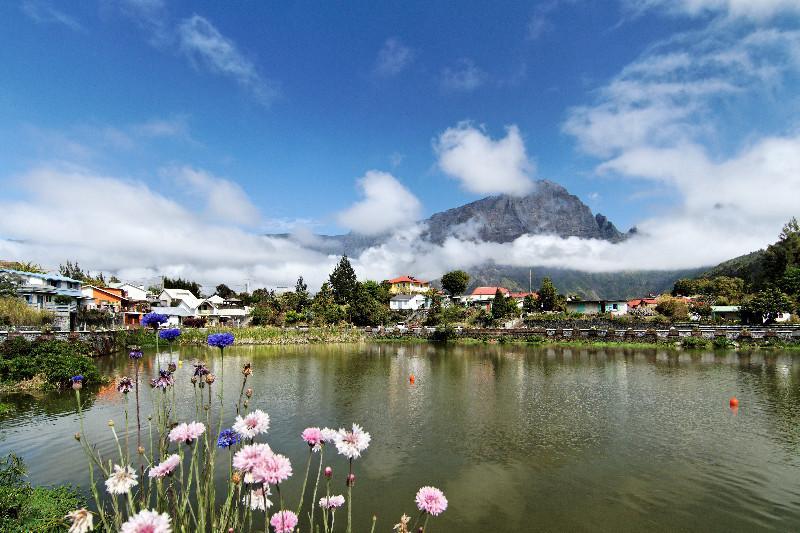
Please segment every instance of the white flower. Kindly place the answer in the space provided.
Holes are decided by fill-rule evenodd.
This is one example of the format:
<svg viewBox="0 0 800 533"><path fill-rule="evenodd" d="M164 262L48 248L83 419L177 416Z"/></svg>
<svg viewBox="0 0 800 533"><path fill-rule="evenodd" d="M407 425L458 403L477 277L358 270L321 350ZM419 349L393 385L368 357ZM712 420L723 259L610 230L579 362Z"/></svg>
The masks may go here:
<svg viewBox="0 0 800 533"><path fill-rule="evenodd" d="M345 502L344 496L340 495L335 495L337 496L324 497L320 499L319 504L323 509L336 509L342 506Z"/></svg>
<svg viewBox="0 0 800 533"><path fill-rule="evenodd" d="M108 492L112 494L125 494L134 486L138 484L136 475L134 469L129 466L123 467L118 465L114 465L114 473L106 480L105 484Z"/></svg>
<svg viewBox="0 0 800 533"><path fill-rule="evenodd" d="M265 511L270 508L271 508L272 504L271 500L264 495L263 487L251 490L250 501L250 506L251 510L258 510ZM270 496L272 494L268 486L266 492L266 496ZM247 498L246 497L242 499L243 503L247 503Z"/></svg>
<svg viewBox="0 0 800 533"><path fill-rule="evenodd" d="M257 409L243 417L237 415L233 428L240 436L247 438L252 438L261 433L266 433L269 428L269 414Z"/></svg>
<svg viewBox="0 0 800 533"><path fill-rule="evenodd" d="M331 443L335 442L338 436L338 431L326 427L321 430L323 442L327 443Z"/></svg>
<svg viewBox="0 0 800 533"><path fill-rule="evenodd" d="M343 429L339 430L335 443L339 453L351 459L359 458L361 454L369 445L371 438L369 433L363 431L361 427L354 423L352 426L352 431L347 431Z"/></svg>
<svg viewBox="0 0 800 533"><path fill-rule="evenodd" d="M93 530L93 514L84 508L69 512L65 518L71 519L72 523L69 529L69 533L85 533Z"/></svg>
<svg viewBox="0 0 800 533"><path fill-rule="evenodd" d="M158 512L145 509L130 518L121 526L120 533L171 533L172 529L170 525L170 518L167 513L159 514Z"/></svg>

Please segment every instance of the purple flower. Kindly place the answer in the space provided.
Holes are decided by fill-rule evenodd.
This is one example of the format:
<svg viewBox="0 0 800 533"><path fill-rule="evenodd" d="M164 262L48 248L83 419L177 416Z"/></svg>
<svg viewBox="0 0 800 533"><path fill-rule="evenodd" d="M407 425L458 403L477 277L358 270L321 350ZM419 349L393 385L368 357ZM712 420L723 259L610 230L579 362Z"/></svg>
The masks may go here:
<svg viewBox="0 0 800 533"><path fill-rule="evenodd" d="M176 328L169 329L163 330L159 332L159 337L164 340L171 342L181 335L180 329Z"/></svg>
<svg viewBox="0 0 800 533"><path fill-rule="evenodd" d="M195 370L194 371L194 376L197 376L202 377L210 373L209 369L207 368L203 362L197 362L199 363L194 363Z"/></svg>
<svg viewBox="0 0 800 533"><path fill-rule="evenodd" d="M133 346L130 348L129 357L132 359L137 360L142 358L143 354L139 346Z"/></svg>
<svg viewBox="0 0 800 533"><path fill-rule="evenodd" d="M141 320L141 325L144 327L149 327L158 328L161 324L166 323L168 319L167 315L152 312L144 315Z"/></svg>
<svg viewBox="0 0 800 533"><path fill-rule="evenodd" d="M161 369L159 375L160 377L152 379L150 383L153 388L161 388L165 391L167 387L174 385L174 379L171 372L167 370Z"/></svg>
<svg viewBox="0 0 800 533"><path fill-rule="evenodd" d="M238 433L231 429L226 429L221 431L219 435L217 445L222 448L227 448L236 444L240 442L241 438Z"/></svg>
<svg viewBox="0 0 800 533"><path fill-rule="evenodd" d="M118 392L125 394L129 393L133 389L133 385L132 381L130 377L125 376L125 377L120 378L119 383L118 381L117 388Z"/></svg>
<svg viewBox="0 0 800 533"><path fill-rule="evenodd" d="M234 335L231 333L216 333L208 336L207 341L208 346L213 347L218 347L222 349L231 345L234 343Z"/></svg>

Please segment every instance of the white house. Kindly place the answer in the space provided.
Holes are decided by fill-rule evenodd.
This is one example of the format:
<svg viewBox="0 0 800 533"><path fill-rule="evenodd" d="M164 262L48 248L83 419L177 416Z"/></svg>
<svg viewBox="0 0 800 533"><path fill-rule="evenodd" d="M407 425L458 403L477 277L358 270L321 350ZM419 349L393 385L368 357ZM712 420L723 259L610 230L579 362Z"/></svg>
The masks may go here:
<svg viewBox="0 0 800 533"><path fill-rule="evenodd" d="M86 299L81 290L81 282L55 273L41 274L0 268L0 272L5 272L19 279L20 283L17 292L30 306L40 310L51 311L55 317L54 327L61 329L75 329L77 312L80 303Z"/></svg>
<svg viewBox="0 0 800 533"><path fill-rule="evenodd" d="M192 310L196 309L202 301L190 291L185 289L163 289L159 296L159 302L161 307L175 307L182 303L185 303L186 307Z"/></svg>
<svg viewBox="0 0 800 533"><path fill-rule="evenodd" d="M124 282L108 283L108 287L121 289L125 292L127 299L133 302L144 302L148 301L148 293L144 286L139 286Z"/></svg>
<svg viewBox="0 0 800 533"><path fill-rule="evenodd" d="M572 300L566 302L568 312L590 315L599 314L610 314L613 316L619 316L627 314L628 304L627 300Z"/></svg>
<svg viewBox="0 0 800 533"><path fill-rule="evenodd" d="M416 294L399 294L391 298L390 303L390 310L418 310L427 306L427 297L418 293Z"/></svg>

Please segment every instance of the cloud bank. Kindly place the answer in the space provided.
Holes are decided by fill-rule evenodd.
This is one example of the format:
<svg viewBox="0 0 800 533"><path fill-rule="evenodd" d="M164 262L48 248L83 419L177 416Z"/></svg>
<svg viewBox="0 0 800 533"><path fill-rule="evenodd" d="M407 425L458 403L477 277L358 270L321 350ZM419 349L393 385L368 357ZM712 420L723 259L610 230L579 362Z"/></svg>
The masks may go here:
<svg viewBox="0 0 800 533"><path fill-rule="evenodd" d="M384 233L398 227L414 223L419 218L421 211L421 205L418 199L391 174L375 170L371 170L358 180L358 186L365 197L346 210L338 214L337 220L345 227L357 233L368 235L375 235Z"/></svg>

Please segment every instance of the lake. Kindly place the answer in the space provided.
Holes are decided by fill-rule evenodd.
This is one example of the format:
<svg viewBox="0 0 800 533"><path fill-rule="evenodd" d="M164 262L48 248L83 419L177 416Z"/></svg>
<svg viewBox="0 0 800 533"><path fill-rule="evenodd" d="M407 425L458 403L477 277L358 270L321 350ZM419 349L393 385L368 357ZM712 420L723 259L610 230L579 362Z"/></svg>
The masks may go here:
<svg viewBox="0 0 800 533"><path fill-rule="evenodd" d="M652 349L545 348L512 345L438 346L423 344L363 344L359 345L241 346L225 350L225 398L233 405L239 392L242 364L251 361L255 370L248 383L255 391L250 407L264 409L271 416L270 446L291 458L296 473L284 492L295 503L309 451L298 435L307 426L345 427L356 421L372 434L372 444L356 464L354 531L368 531L373 513L378 517L377 531L389 531L403 512L416 517L413 495L423 484L441 487L450 502L447 511L429 524L432 531L709 531L800 530L800 363L788 352L682 352ZM79 429L72 390L38 396L6 395L2 400L16 405L17 413L0 421L0 454L14 451L26 459L32 484L73 483L85 488L88 482L85 456L72 436ZM91 403L86 414L86 432L110 457L114 442L106 424L112 418L119 428L124 422L124 401L112 386L82 391ZM185 347L160 359L184 361L176 374L176 396L185 399L181 420L193 418L192 359L204 359L219 377L222 363L215 350ZM133 375L126 353L97 361L108 376ZM344 494L345 460L328 450L325 457L338 476L333 489ZM145 353L144 380L156 372L153 350ZM732 395L741 401L737 412L728 407Z"/></svg>

